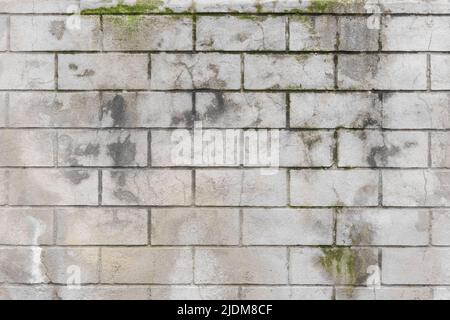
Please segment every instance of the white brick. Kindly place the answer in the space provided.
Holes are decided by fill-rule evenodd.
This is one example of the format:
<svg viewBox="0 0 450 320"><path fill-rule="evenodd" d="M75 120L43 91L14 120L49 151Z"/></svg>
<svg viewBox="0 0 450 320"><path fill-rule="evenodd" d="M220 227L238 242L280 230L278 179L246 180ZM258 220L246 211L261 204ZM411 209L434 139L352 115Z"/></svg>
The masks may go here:
<svg viewBox="0 0 450 320"><path fill-rule="evenodd" d="M287 198L286 191L286 172L283 170L279 170L274 174L270 175L264 174L264 171L257 169L248 169L238 170L232 169L226 170L207 169L203 170L196 170L196 204L200 205L223 206L243 206L247 205L260 206L277 206L286 205Z"/></svg>
<svg viewBox="0 0 450 320"><path fill-rule="evenodd" d="M206 284L287 284L287 256L285 248L197 248L195 251L195 283Z"/></svg>
<svg viewBox="0 0 450 320"><path fill-rule="evenodd" d="M50 169L18 169L16 170L9 170L9 203L13 205L96 205L98 202L98 176L97 171L91 170L82 170L68 169L64 170Z"/></svg>
<svg viewBox="0 0 450 320"><path fill-rule="evenodd" d="M269 128L278 128L285 127L286 123L286 99L284 94L274 93L218 93L196 93L196 107L197 117L204 127L237 128L260 127Z"/></svg>
<svg viewBox="0 0 450 320"><path fill-rule="evenodd" d="M104 16L103 20L104 40L104 49L108 51L127 50L136 50L140 51L147 50L192 50L192 18L172 16L121 16Z"/></svg>
<svg viewBox="0 0 450 320"><path fill-rule="evenodd" d="M434 90L446 90L450 89L450 55L431 55L431 88Z"/></svg>
<svg viewBox="0 0 450 320"><path fill-rule="evenodd" d="M240 89L240 64L240 55L234 54L205 53L193 54L171 54L161 53L161 54L151 54L151 88L164 90L171 89Z"/></svg>
<svg viewBox="0 0 450 320"><path fill-rule="evenodd" d="M0 287L0 299L3 300L52 300L56 298L54 294L54 290L51 286L43 285L34 286L24 285L5 285Z"/></svg>
<svg viewBox="0 0 450 320"><path fill-rule="evenodd" d="M63 300L148 300L151 294L150 287L146 286L131 286L127 285L116 286L106 285L108 286L90 285L86 286L74 287L62 286L55 288L58 297Z"/></svg>
<svg viewBox="0 0 450 320"><path fill-rule="evenodd" d="M71 274L66 272L71 265L79 267L81 284L86 283L97 283L99 279L98 275L99 253L97 248L72 248L68 249L62 248L54 248L26 247L17 248L9 247L0 249L0 260L2 267L0 270L0 281L2 282L35 284L40 283L47 283L66 284ZM14 260L13 264L9 263Z"/></svg>
<svg viewBox="0 0 450 320"><path fill-rule="evenodd" d="M302 206L373 206L378 204L378 172L367 170L353 170L349 171L339 170L292 170L290 182L291 188L291 205Z"/></svg>
<svg viewBox="0 0 450 320"><path fill-rule="evenodd" d="M74 11L70 11L67 9L74 9L79 7L79 0L19 0L21 1L13 0L0 0L0 12L11 13L73 13ZM91 1L93 0L86 0Z"/></svg>
<svg viewBox="0 0 450 320"><path fill-rule="evenodd" d="M149 84L148 75L149 56L145 54L122 54L108 53L106 54L64 54L58 55L58 84L60 89L86 90L95 89L147 89Z"/></svg>
<svg viewBox="0 0 450 320"><path fill-rule="evenodd" d="M432 299L432 289L423 287L383 287L379 288L351 288L351 295L349 295L349 288L337 288L336 293L336 300L428 300Z"/></svg>
<svg viewBox="0 0 450 320"><path fill-rule="evenodd" d="M431 233L432 231L432 244L435 245L446 245L444 246L450 245L450 210L446 210L433 210L432 215L432 225L431 223L432 228Z"/></svg>
<svg viewBox="0 0 450 320"><path fill-rule="evenodd" d="M338 142L339 166L350 167L428 167L428 134L425 132L402 132L370 131L366 130L364 131L340 131Z"/></svg>
<svg viewBox="0 0 450 320"><path fill-rule="evenodd" d="M185 127L192 126L193 119L192 108L192 95L188 93L156 92L144 92L142 93L103 93L102 124L103 127Z"/></svg>
<svg viewBox="0 0 450 320"><path fill-rule="evenodd" d="M404 170L400 171L383 171L383 204L389 206L406 206L410 207L419 206L446 206L450 205L450 171L446 170Z"/></svg>
<svg viewBox="0 0 450 320"><path fill-rule="evenodd" d="M55 133L47 130L6 130L0 130L0 149L2 152L0 155L0 166L53 166L53 155L56 149L55 140Z"/></svg>
<svg viewBox="0 0 450 320"><path fill-rule="evenodd" d="M387 16L383 21L382 36L383 50L412 51L446 51L450 50L450 18L447 16Z"/></svg>
<svg viewBox="0 0 450 320"><path fill-rule="evenodd" d="M173 286L151 286L151 298L154 300L238 300L238 286L183 286L171 285Z"/></svg>
<svg viewBox="0 0 450 320"><path fill-rule="evenodd" d="M246 54L244 64L244 87L247 89L330 89L334 87L334 82L333 59L332 55L307 55L303 54L297 55L260 55Z"/></svg>
<svg viewBox="0 0 450 320"><path fill-rule="evenodd" d="M335 128L339 127L354 128L379 127L381 124L381 108L376 95L369 93L296 93L290 95L290 126L303 128Z"/></svg>
<svg viewBox="0 0 450 320"><path fill-rule="evenodd" d="M152 209L151 214L151 241L152 245L237 245L239 242L239 211L236 209L204 209L198 208L192 209L188 208L182 209L175 209Z"/></svg>
<svg viewBox="0 0 450 320"><path fill-rule="evenodd" d="M339 50L352 51L377 51L379 46L379 30L374 28L373 29L369 29L368 25L371 18L366 16L343 16L339 18Z"/></svg>
<svg viewBox="0 0 450 320"><path fill-rule="evenodd" d="M376 266L378 262L378 251L375 249L360 249L344 248L295 248L290 250L290 284L305 284L309 285L320 284L365 284L368 274L366 269L370 266Z"/></svg>
<svg viewBox="0 0 450 320"><path fill-rule="evenodd" d="M427 245L429 237L429 214L428 210L411 210L389 209L355 209L349 210L338 211L337 220L337 245L344 245Z"/></svg>
<svg viewBox="0 0 450 320"><path fill-rule="evenodd" d="M128 5L117 6L117 0L79 0L81 9L83 14L90 14L93 12L88 9L95 9L94 14L108 14L111 10L116 13L136 13L140 14L147 13L163 13L180 12L180 13L193 11L194 0L169 0L157 1L151 0L144 4L144 6L140 5L135 6L136 0L127 0Z"/></svg>
<svg viewBox="0 0 450 320"><path fill-rule="evenodd" d="M286 131L284 130L280 132L280 166L307 167L330 167L333 163L334 137L334 133L330 131Z"/></svg>
<svg viewBox="0 0 450 320"><path fill-rule="evenodd" d="M450 167L450 132L432 132L431 135L431 159L433 167Z"/></svg>
<svg viewBox="0 0 450 320"><path fill-rule="evenodd" d="M333 291L332 286L328 287L322 286L318 287L282 286L249 286L247 287L243 286L241 292L241 297L245 300L332 300Z"/></svg>
<svg viewBox="0 0 450 320"><path fill-rule="evenodd" d="M53 54L22 54L0 53L0 89L53 89L55 85L54 81L55 75L55 58Z"/></svg>
<svg viewBox="0 0 450 320"><path fill-rule="evenodd" d="M348 89L369 90L373 89L384 90L399 90L404 89L415 90L427 89L427 58L425 54L398 54L392 55L380 54L382 55L369 54L347 55L343 54L338 56L338 85L340 89Z"/></svg>
<svg viewBox="0 0 450 320"><path fill-rule="evenodd" d="M445 129L450 128L450 108L448 107L450 103L450 94L446 93L389 93L384 95L383 102L383 127L395 129Z"/></svg>
<svg viewBox="0 0 450 320"><path fill-rule="evenodd" d="M156 283L160 284L165 283L191 283L193 275L192 274L192 254L191 249L176 249L172 248L168 249L152 248L104 248L102 251L102 283L138 283L147 284Z"/></svg>
<svg viewBox="0 0 450 320"><path fill-rule="evenodd" d="M9 127L99 127L99 119L100 99L98 93L64 93L60 92L56 93L36 92L10 92L10 108L15 111L9 113Z"/></svg>
<svg viewBox="0 0 450 320"><path fill-rule="evenodd" d="M8 172L5 170L0 170L0 205L3 205L8 203Z"/></svg>
<svg viewBox="0 0 450 320"><path fill-rule="evenodd" d="M148 241L147 227L148 223L147 218L148 214L147 210L131 209L79 209L71 208L69 209L56 209L56 216L57 228L56 243L59 245L145 245Z"/></svg>
<svg viewBox="0 0 450 320"><path fill-rule="evenodd" d="M100 17L80 17L79 27L72 26L71 22L67 16L11 16L11 51L90 51L101 50L101 38Z"/></svg>
<svg viewBox="0 0 450 320"><path fill-rule="evenodd" d="M19 209L15 208L0 209L0 244L5 245L37 245L44 244L46 245L53 244L53 209L23 208Z"/></svg>
<svg viewBox="0 0 450 320"><path fill-rule="evenodd" d="M62 130L58 132L58 166L124 166L147 166L147 131L141 130L113 130L91 131L69 130Z"/></svg>
<svg viewBox="0 0 450 320"><path fill-rule="evenodd" d="M190 205L192 201L191 175L191 171L185 170L166 170L154 169L152 170L109 170L103 172L103 204L112 205Z"/></svg>
<svg viewBox="0 0 450 320"><path fill-rule="evenodd" d="M276 17L264 16L200 16L197 20L197 49L204 51L215 50L234 51L257 50L286 50L286 45L285 28L286 18L280 16Z"/></svg>
<svg viewBox="0 0 450 320"><path fill-rule="evenodd" d="M309 209L245 209L243 215L243 222L242 227L243 231L243 244L248 245L331 245L333 241L333 214L331 210L323 209Z"/></svg>
<svg viewBox="0 0 450 320"><path fill-rule="evenodd" d="M0 127L2 127L6 126L8 119L9 99L9 95L6 93L0 93Z"/></svg>
<svg viewBox="0 0 450 320"><path fill-rule="evenodd" d="M8 46L8 17L6 16L0 16L0 51L4 51L7 50Z"/></svg>
<svg viewBox="0 0 450 320"><path fill-rule="evenodd" d="M317 51L330 51L335 50L337 29L336 17L332 16L327 16L291 16L289 20L289 36L290 42L289 46L290 50Z"/></svg>
<svg viewBox="0 0 450 320"><path fill-rule="evenodd" d="M382 252L382 281L386 284L401 284L444 285L450 284L450 270L448 266L450 262L450 250L445 248L385 248Z"/></svg>

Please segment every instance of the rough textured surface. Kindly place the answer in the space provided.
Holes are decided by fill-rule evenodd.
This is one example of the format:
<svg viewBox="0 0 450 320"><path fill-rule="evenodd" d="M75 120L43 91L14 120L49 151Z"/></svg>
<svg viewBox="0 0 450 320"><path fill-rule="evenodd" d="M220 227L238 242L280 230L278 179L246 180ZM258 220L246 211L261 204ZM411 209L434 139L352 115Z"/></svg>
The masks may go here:
<svg viewBox="0 0 450 320"><path fill-rule="evenodd" d="M0 299L450 299L450 1L444 0L131 0L0 0L0 245Z"/></svg>

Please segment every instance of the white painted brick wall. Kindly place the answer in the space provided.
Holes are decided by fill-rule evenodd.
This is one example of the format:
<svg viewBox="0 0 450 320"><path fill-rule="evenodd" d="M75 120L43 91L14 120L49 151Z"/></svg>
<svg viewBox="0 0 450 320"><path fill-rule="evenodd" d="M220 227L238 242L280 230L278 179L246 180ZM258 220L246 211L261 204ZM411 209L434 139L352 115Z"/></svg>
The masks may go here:
<svg viewBox="0 0 450 320"><path fill-rule="evenodd" d="M369 14L366 1L323 1L263 0L165 0L142 11L142 7L130 5L121 13L107 0L0 0L0 227L0 299L446 299L450 299L450 70L450 3L446 0L380 0L380 20ZM216 154L237 152L233 163L203 163L195 160L208 152L196 149L199 127L203 130L200 137L216 137ZM81 288L75 290L66 285L72 266L79 267ZM184 136L188 162L177 162L175 151ZM271 149L259 144L268 131L279 140L269 140ZM268 158L272 163L249 161L254 149L259 159ZM232 145L219 139L229 133L235 138Z"/></svg>

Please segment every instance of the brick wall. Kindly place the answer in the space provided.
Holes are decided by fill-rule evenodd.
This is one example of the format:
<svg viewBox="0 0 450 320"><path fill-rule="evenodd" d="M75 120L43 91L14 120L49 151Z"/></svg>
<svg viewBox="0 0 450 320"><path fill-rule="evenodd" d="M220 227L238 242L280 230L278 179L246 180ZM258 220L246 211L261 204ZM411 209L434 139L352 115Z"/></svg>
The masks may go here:
<svg viewBox="0 0 450 320"><path fill-rule="evenodd" d="M100 0L0 0L0 271L0 299L128 299L442 299L450 298L450 163L450 2L446 0L324 1L233 1L193 0L173 1L139 0L137 5ZM273 154L270 162L251 162L250 156L259 154L267 141ZM233 147L221 143L228 133L234 134ZM220 161L234 151L232 162Z"/></svg>

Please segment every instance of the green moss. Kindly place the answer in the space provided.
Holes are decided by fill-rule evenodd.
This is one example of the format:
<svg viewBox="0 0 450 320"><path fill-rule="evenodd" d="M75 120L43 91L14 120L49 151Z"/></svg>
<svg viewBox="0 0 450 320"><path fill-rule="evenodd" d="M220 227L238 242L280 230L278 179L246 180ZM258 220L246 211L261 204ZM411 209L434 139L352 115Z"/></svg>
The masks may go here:
<svg viewBox="0 0 450 320"><path fill-rule="evenodd" d="M111 14L128 14L132 13L137 14L142 14L156 12L164 12L169 13L173 11L168 8L161 8L164 2L161 0L137 0L134 5L125 4L124 0L120 0L118 5L111 7L101 7L93 9L86 9L81 11L81 15L91 15L100 14L104 15Z"/></svg>
<svg viewBox="0 0 450 320"><path fill-rule="evenodd" d="M356 251L351 248L343 247L338 247L334 248L322 248L323 255L320 258L320 264L329 275L334 279L335 283L341 283L350 284L349 290L350 290L349 294L351 294L353 289L353 285L355 285L357 281L357 273L355 269L357 255Z"/></svg>
<svg viewBox="0 0 450 320"><path fill-rule="evenodd" d="M294 9L287 11L290 13L319 13L332 12L338 8L338 7L345 6L360 4L365 2L365 0L311 0L309 5L305 8L301 9Z"/></svg>

